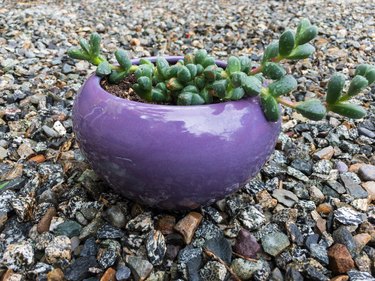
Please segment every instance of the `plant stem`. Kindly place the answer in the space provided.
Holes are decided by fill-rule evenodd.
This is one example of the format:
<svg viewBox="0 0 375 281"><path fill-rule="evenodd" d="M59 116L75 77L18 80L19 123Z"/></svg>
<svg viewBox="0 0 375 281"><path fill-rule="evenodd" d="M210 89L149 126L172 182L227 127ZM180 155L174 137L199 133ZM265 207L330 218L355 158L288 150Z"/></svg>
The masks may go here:
<svg viewBox="0 0 375 281"><path fill-rule="evenodd" d="M250 75L254 75L259 73L262 72L263 68L263 65L261 65L255 68L250 71Z"/></svg>
<svg viewBox="0 0 375 281"><path fill-rule="evenodd" d="M282 97L277 97L276 99L278 103L282 104L283 105L294 109L295 107L296 109L297 104L298 103L294 102L281 98Z"/></svg>

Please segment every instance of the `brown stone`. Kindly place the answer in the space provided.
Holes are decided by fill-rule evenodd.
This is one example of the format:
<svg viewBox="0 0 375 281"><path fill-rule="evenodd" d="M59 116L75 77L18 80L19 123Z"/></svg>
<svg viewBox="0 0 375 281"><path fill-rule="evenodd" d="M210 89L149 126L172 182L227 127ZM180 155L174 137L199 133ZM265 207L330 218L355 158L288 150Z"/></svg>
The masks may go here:
<svg viewBox="0 0 375 281"><path fill-rule="evenodd" d="M368 181L363 183L362 182L362 186L368 193L368 199L371 201L369 202L375 201L375 181Z"/></svg>
<svg viewBox="0 0 375 281"><path fill-rule="evenodd" d="M333 209L331 205L328 203L324 203L320 204L317 208L316 211L321 214L327 215L331 213Z"/></svg>
<svg viewBox="0 0 375 281"><path fill-rule="evenodd" d="M7 269L5 273L1 276L0 281L6 281L10 280L11 277L14 273L15 272L11 269Z"/></svg>
<svg viewBox="0 0 375 281"><path fill-rule="evenodd" d="M331 146L329 146L322 149L321 150L314 153L313 156L314 159L319 160L325 159L326 160L330 160L334 154L334 148Z"/></svg>
<svg viewBox="0 0 375 281"><path fill-rule="evenodd" d="M349 168L349 172L352 172L357 173L359 169L362 165L365 165L362 163L355 163L357 164L352 164Z"/></svg>
<svg viewBox="0 0 375 281"><path fill-rule="evenodd" d="M331 279L329 280L331 281L345 281L349 280L349 276L345 275L340 275L335 277Z"/></svg>
<svg viewBox="0 0 375 281"><path fill-rule="evenodd" d="M164 215L166 216L163 216L159 219L158 220L156 225L156 229L160 231L163 235L167 235L172 233L174 232L173 229L176 223L176 219L174 216L168 215Z"/></svg>
<svg viewBox="0 0 375 281"><path fill-rule="evenodd" d="M348 250L345 245L339 244L334 244L328 251L329 263L329 267L333 272L340 273L345 273L349 271L350 269L354 268L354 262Z"/></svg>
<svg viewBox="0 0 375 281"><path fill-rule="evenodd" d="M49 231L50 224L53 217L56 216L56 211L54 207L49 207L46 212L39 222L37 226L37 229L38 233L43 233Z"/></svg>
<svg viewBox="0 0 375 281"><path fill-rule="evenodd" d="M133 46L139 46L140 44L140 40L136 38L133 38L130 40L130 44Z"/></svg>
<svg viewBox="0 0 375 281"><path fill-rule="evenodd" d="M54 269L47 274L47 280L50 281L63 281L65 280L63 271L59 268L56 268Z"/></svg>
<svg viewBox="0 0 375 281"><path fill-rule="evenodd" d="M366 247L366 245L371 239L372 238L370 234L366 233L361 233L359 234L358 234L353 237L357 246L359 250L362 250L365 245Z"/></svg>
<svg viewBox="0 0 375 281"><path fill-rule="evenodd" d="M319 218L316 222L316 227L321 235L322 234L326 231L326 220L322 218Z"/></svg>
<svg viewBox="0 0 375 281"><path fill-rule="evenodd" d="M115 278L116 273L116 272L117 271L112 268L108 268L101 278L100 281L116 281L116 276Z"/></svg>
<svg viewBox="0 0 375 281"><path fill-rule="evenodd" d="M46 159L44 155L40 154L35 156L34 156L29 159L28 161L30 162L34 162L40 164L38 163L43 163Z"/></svg>
<svg viewBox="0 0 375 281"><path fill-rule="evenodd" d="M200 223L202 219L202 215L199 213L195 212L191 212L183 218L175 225L174 229L183 235L186 244L190 244L192 240L194 234Z"/></svg>
<svg viewBox="0 0 375 281"><path fill-rule="evenodd" d="M263 209L271 209L275 208L278 202L276 199L272 198L272 197L267 190L264 189L256 194L256 198L257 202L261 205Z"/></svg>

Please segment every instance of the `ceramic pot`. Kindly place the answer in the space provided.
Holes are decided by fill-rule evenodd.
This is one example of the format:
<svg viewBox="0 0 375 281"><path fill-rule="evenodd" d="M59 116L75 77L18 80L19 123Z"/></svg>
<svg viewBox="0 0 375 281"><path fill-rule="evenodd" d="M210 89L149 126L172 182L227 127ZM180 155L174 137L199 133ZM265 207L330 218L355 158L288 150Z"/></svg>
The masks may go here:
<svg viewBox="0 0 375 281"><path fill-rule="evenodd" d="M119 98L105 91L100 85L100 78L94 75L85 82L75 100L73 111L74 130L81 149L94 170L99 175L116 191L127 198L155 208L180 210L197 208L201 205L207 205L236 191L257 174L273 151L280 131L280 122L268 122L264 117L258 96L241 100L207 105L189 106L161 105L142 103ZM169 62L174 63L183 57L165 57ZM224 62L216 61L221 68L226 66ZM140 63L138 59L133 59L132 64ZM156 58L149 59L154 62Z"/></svg>

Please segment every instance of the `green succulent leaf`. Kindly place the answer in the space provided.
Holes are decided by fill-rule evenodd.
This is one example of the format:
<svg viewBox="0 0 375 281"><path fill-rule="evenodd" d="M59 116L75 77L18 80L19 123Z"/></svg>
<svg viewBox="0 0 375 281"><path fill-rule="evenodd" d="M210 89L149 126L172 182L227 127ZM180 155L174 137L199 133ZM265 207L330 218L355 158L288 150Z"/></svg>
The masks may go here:
<svg viewBox="0 0 375 281"><path fill-rule="evenodd" d="M243 56L239 57L240 62L241 66L240 72L241 71L247 74L251 69L251 61L249 57L245 56Z"/></svg>
<svg viewBox="0 0 375 281"><path fill-rule="evenodd" d="M231 81L234 87L239 87L243 85L245 78L246 80L247 75L245 73L241 72L236 72L232 73L231 77Z"/></svg>
<svg viewBox="0 0 375 281"><path fill-rule="evenodd" d="M294 33L290 30L286 30L288 31L283 32L279 40L279 53L280 55L285 57L289 55L292 51L294 49L295 43L295 38Z"/></svg>
<svg viewBox="0 0 375 281"><path fill-rule="evenodd" d="M227 66L226 68L226 72L229 74L233 74L233 73L241 71L241 64L240 60L236 57L234 56L230 56L228 60Z"/></svg>
<svg viewBox="0 0 375 281"><path fill-rule="evenodd" d="M181 92L188 92L195 93L199 93L199 92L198 88L194 85L189 85L185 87L184 87Z"/></svg>
<svg viewBox="0 0 375 281"><path fill-rule="evenodd" d="M204 69L202 65L198 64L196 65L197 69L197 75L199 75L203 73Z"/></svg>
<svg viewBox="0 0 375 281"><path fill-rule="evenodd" d="M180 82L185 83L191 80L191 74L189 70L186 66L180 66L178 69L177 74L177 78Z"/></svg>
<svg viewBox="0 0 375 281"><path fill-rule="evenodd" d="M198 89L203 89L205 87L206 83L205 79L202 77L197 77L194 79L194 83Z"/></svg>
<svg viewBox="0 0 375 281"><path fill-rule="evenodd" d="M311 25L310 21L306 18L303 18L299 23L297 27L297 36L303 35L302 34L305 30L311 26Z"/></svg>
<svg viewBox="0 0 375 281"><path fill-rule="evenodd" d="M207 81L212 82L216 80L218 67L215 65L210 65L206 67L203 72L204 76Z"/></svg>
<svg viewBox="0 0 375 281"><path fill-rule="evenodd" d="M275 80L279 79L284 76L285 76L286 72L284 68L280 65L276 63L271 62L267 62L264 64L263 71L262 71L266 77Z"/></svg>
<svg viewBox="0 0 375 281"><path fill-rule="evenodd" d="M141 90L146 91L148 92L152 90L152 82L150 78L145 76L143 76L137 79L137 85L138 83Z"/></svg>
<svg viewBox="0 0 375 281"><path fill-rule="evenodd" d="M193 64L187 64L186 66L190 73L192 78L196 76L197 76L197 65Z"/></svg>
<svg viewBox="0 0 375 281"><path fill-rule="evenodd" d="M164 79L169 79L173 77L176 77L177 79L177 74L179 70L182 66L178 64L176 64L171 66L170 66L165 73L165 75Z"/></svg>
<svg viewBox="0 0 375 281"><path fill-rule="evenodd" d="M137 79L143 76L145 76L151 78L152 78L153 72L153 67L147 64L140 64L137 69L134 73Z"/></svg>
<svg viewBox="0 0 375 281"><path fill-rule="evenodd" d="M84 60L88 60L90 59L89 55L88 55L85 53L80 49L76 48L71 48L73 49L69 49L67 53L69 57L73 58L74 59Z"/></svg>
<svg viewBox="0 0 375 281"><path fill-rule="evenodd" d="M311 44L307 43L306 44L300 45L295 48L287 57L287 58L292 59L305 59L312 55L315 51L315 49Z"/></svg>
<svg viewBox="0 0 375 281"><path fill-rule="evenodd" d="M264 63L272 59L273 58L277 57L279 53L279 45L278 41L274 41L276 42L273 42L266 47L262 60L262 63Z"/></svg>
<svg viewBox="0 0 375 281"><path fill-rule="evenodd" d="M182 93L178 96L177 103L179 105L200 105L205 103L204 99L198 94L189 92L186 92Z"/></svg>
<svg viewBox="0 0 375 281"><path fill-rule="evenodd" d="M357 66L355 73L355 75L358 75L365 76L366 73L371 66L367 64L361 64Z"/></svg>
<svg viewBox="0 0 375 281"><path fill-rule="evenodd" d="M247 96L255 96L260 94L262 86L262 82L254 76L247 76L244 80L242 86Z"/></svg>
<svg viewBox="0 0 375 281"><path fill-rule="evenodd" d="M236 88L235 88L231 90L230 91L229 95L231 100L240 100L245 94L245 92L243 88L242 87L238 87Z"/></svg>
<svg viewBox="0 0 375 281"><path fill-rule="evenodd" d="M167 100L167 97L166 96L161 90L157 89L152 89L151 94L151 99L156 102L163 102Z"/></svg>
<svg viewBox="0 0 375 281"><path fill-rule="evenodd" d="M164 94L166 94L168 91L166 84L164 82L160 82L154 87L159 90Z"/></svg>
<svg viewBox="0 0 375 281"><path fill-rule="evenodd" d="M350 97L354 96L358 94L365 88L368 86L368 81L365 77L358 75L356 75L352 80L349 86L349 88L347 94Z"/></svg>
<svg viewBox="0 0 375 281"><path fill-rule="evenodd" d="M360 119L366 116L366 111L360 106L353 104L349 103L345 103L341 102L342 103L339 103L332 105L329 106L329 110L331 110L331 111L349 118L356 119Z"/></svg>
<svg viewBox="0 0 375 281"><path fill-rule="evenodd" d="M121 82L128 74L126 71L119 71L113 70L110 75L109 78L109 82L113 84L117 84Z"/></svg>
<svg viewBox="0 0 375 281"><path fill-rule="evenodd" d="M345 76L344 76L341 74L336 74L332 76L328 83L327 93L326 100L328 104L333 104L337 102L340 98L341 94L345 84Z"/></svg>
<svg viewBox="0 0 375 281"><path fill-rule="evenodd" d="M134 91L135 91L137 95L143 99L150 101L151 99L151 91L147 91L143 89L140 85L141 84L135 83L132 87ZM146 76L145 78L147 78Z"/></svg>
<svg viewBox="0 0 375 281"><path fill-rule="evenodd" d="M143 64L149 65L153 67L154 65L149 59L141 58L139 62L140 65L145 65Z"/></svg>
<svg viewBox="0 0 375 281"><path fill-rule="evenodd" d="M172 91L178 91L182 89L183 89L184 86L176 79L178 78L174 78L174 77L170 79L169 79L167 83L166 82L167 89L171 90Z"/></svg>
<svg viewBox="0 0 375 281"><path fill-rule="evenodd" d="M90 37L89 43L90 45L90 55L93 57L98 57L100 53L100 45L101 39L98 33L92 33Z"/></svg>
<svg viewBox="0 0 375 281"><path fill-rule="evenodd" d="M200 96L202 97L206 104L211 104L213 102L213 98L212 96L206 88L204 89L200 92Z"/></svg>
<svg viewBox="0 0 375 281"><path fill-rule="evenodd" d="M368 80L368 85L370 85L375 82L375 67L371 68L366 72L365 78Z"/></svg>
<svg viewBox="0 0 375 281"><path fill-rule="evenodd" d="M125 51L121 50L117 50L115 53L115 56L117 61L124 70L128 71L132 64Z"/></svg>
<svg viewBox="0 0 375 281"><path fill-rule="evenodd" d="M202 49L198 50L195 54L195 63L199 64L203 64L203 63L207 56L207 51L205 49Z"/></svg>
<svg viewBox="0 0 375 281"><path fill-rule="evenodd" d="M101 77L103 77L109 75L111 72L112 71L111 66L107 61L102 61L104 62L101 62L98 66L96 70L96 74Z"/></svg>
<svg viewBox="0 0 375 281"><path fill-rule="evenodd" d="M321 120L325 117L326 113L326 109L319 99L311 99L306 101L298 103L295 108L295 110L307 118L316 121Z"/></svg>
<svg viewBox="0 0 375 281"><path fill-rule="evenodd" d="M276 97L287 94L288 93L296 89L297 87L297 82L295 78L291 75L286 75L279 80L272 83L268 86L270 92L272 96Z"/></svg>
<svg viewBox="0 0 375 281"><path fill-rule="evenodd" d="M206 67L211 65L215 65L215 61L213 57L207 56L204 60L202 64L202 65L205 69Z"/></svg>
<svg viewBox="0 0 375 281"><path fill-rule="evenodd" d="M226 96L226 92L228 84L226 80L219 80L214 82L207 88L209 89L209 93L213 96L216 96L220 98L221 99L225 97Z"/></svg>
<svg viewBox="0 0 375 281"><path fill-rule="evenodd" d="M278 104L275 98L268 94L262 94L260 95L262 108L266 118L268 121L275 122L279 120L279 116L280 116Z"/></svg>
<svg viewBox="0 0 375 281"><path fill-rule="evenodd" d="M185 64L194 64L195 58L194 54L190 53L188 55L187 53L184 57L184 60Z"/></svg>
<svg viewBox="0 0 375 281"><path fill-rule="evenodd" d="M157 57L156 64L158 73L163 79L167 78L167 72L169 68L169 64L167 60L165 58L159 57L158 59Z"/></svg>
<svg viewBox="0 0 375 281"><path fill-rule="evenodd" d="M90 55L90 46L86 39L81 38L80 40L79 38L79 43L84 53L88 55L89 57Z"/></svg>
<svg viewBox="0 0 375 281"><path fill-rule="evenodd" d="M205 101L202 96L198 95L200 94L195 94L195 92L192 96L191 103L193 105L201 105L205 103Z"/></svg>
<svg viewBox="0 0 375 281"><path fill-rule="evenodd" d="M317 36L318 30L316 26L311 26L307 27L301 32L297 34L295 42L296 45L302 45L307 43L313 39Z"/></svg>

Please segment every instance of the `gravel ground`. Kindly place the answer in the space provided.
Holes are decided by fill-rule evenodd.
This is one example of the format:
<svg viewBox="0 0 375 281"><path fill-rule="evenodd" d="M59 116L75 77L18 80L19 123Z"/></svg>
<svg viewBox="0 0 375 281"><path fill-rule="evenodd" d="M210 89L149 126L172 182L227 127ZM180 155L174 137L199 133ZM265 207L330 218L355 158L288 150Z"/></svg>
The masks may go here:
<svg viewBox="0 0 375 281"><path fill-rule="evenodd" d="M73 61L66 56L66 50L77 43L77 39L96 31L102 35L106 52L111 53L119 47L129 51L131 57L181 53L203 47L216 57L225 58L232 54L248 54L255 61L259 60L263 47L274 39L287 27L295 28L300 18L307 17L320 28L319 37L314 43L318 50L312 59L288 65L288 70L294 72L300 83L299 89L290 97L298 100L321 95L330 75L337 70L352 76L356 64L366 62L374 64L375 6L373 1L209 1L113 1L29 1L25 2L7 1L0 3L0 177L0 280L223 280L230 277L234 280L375 280L375 174L375 121L374 86L354 101L368 108L369 116L357 122L331 114L322 122L310 122L287 110L283 113L285 120L276 150L260 174L240 191L210 206L188 213L157 212L129 201L105 189L105 185L93 172L83 158L72 134L71 108L75 94L85 79L93 70L84 62ZM218 262L210 253L220 257L223 262Z"/></svg>

